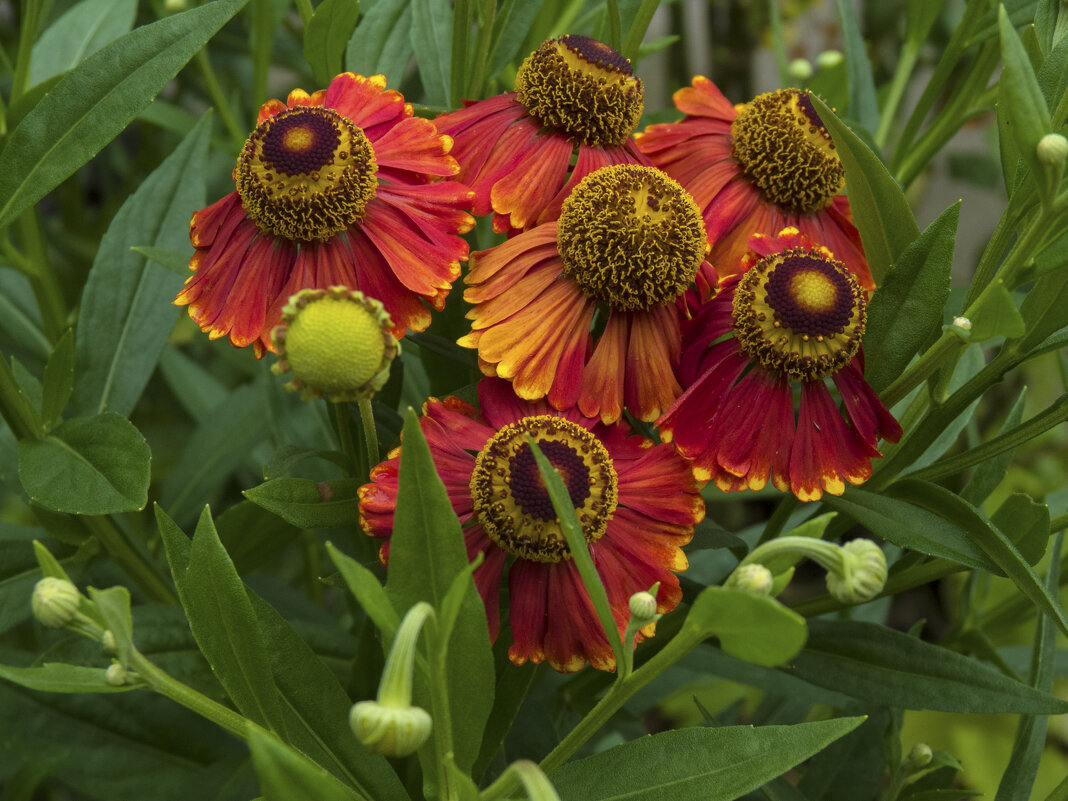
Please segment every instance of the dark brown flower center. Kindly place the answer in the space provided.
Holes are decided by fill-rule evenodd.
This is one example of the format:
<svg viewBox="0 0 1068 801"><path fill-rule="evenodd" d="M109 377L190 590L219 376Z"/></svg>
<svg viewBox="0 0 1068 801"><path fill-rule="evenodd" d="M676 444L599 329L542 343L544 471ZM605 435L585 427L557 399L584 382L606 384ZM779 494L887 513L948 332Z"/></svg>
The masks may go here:
<svg viewBox="0 0 1068 801"><path fill-rule="evenodd" d="M368 202L375 196L377 185L377 166L372 146L360 128L332 110L319 107L301 107L282 112L266 120L250 135L239 158L234 176L243 206L260 229L267 233L298 242L325 242L361 218Z"/></svg>
<svg viewBox="0 0 1068 801"><path fill-rule="evenodd" d="M835 373L851 361L859 349L866 320L866 300L858 281L852 273L822 250L809 250L799 247L766 257L751 267L738 283L733 300L733 314L736 334L743 351L765 368L799 380L812 381Z"/></svg>
<svg viewBox="0 0 1068 801"><path fill-rule="evenodd" d="M478 454L470 485L477 520L491 539L502 548L527 560L550 563L570 559L570 551L526 437L530 433L551 464L560 472L588 544L602 537L617 502L617 477L611 458L603 444L588 430L570 421L550 415L539 415L522 419L501 429Z"/></svg>
<svg viewBox="0 0 1068 801"><path fill-rule="evenodd" d="M522 63L516 77L516 98L529 114L545 127L560 130L582 143L599 147L623 145L639 122L644 106L643 82L633 75L630 62L609 46L584 36L570 35L545 42Z"/></svg>
<svg viewBox="0 0 1068 801"><path fill-rule="evenodd" d="M656 168L634 165L613 165L596 170L581 181L564 202L558 224L558 245L565 273L574 279L584 294L620 311L644 310L673 301L689 287L708 248L702 215L691 197L678 183Z"/></svg>
<svg viewBox="0 0 1068 801"><path fill-rule="evenodd" d="M761 94L740 109L732 125L732 154L742 167L744 173L767 200L797 213L811 213L826 207L844 187L844 172L830 136L815 110L807 93L790 89Z"/></svg>

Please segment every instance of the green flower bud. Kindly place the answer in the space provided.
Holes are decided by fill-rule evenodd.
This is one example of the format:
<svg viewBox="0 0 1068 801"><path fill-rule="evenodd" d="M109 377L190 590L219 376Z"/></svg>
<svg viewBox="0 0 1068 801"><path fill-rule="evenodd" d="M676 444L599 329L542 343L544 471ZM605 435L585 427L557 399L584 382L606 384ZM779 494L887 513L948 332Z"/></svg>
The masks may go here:
<svg viewBox="0 0 1068 801"><path fill-rule="evenodd" d="M35 584L31 600L31 604L34 616L45 626L55 628L65 627L73 621L78 610L82 596L77 587L68 580L52 577L45 577Z"/></svg>
<svg viewBox="0 0 1068 801"><path fill-rule="evenodd" d="M125 667L118 663L113 663L106 669L105 676L107 683L113 686L121 686L127 683L128 677L128 673Z"/></svg>
<svg viewBox="0 0 1068 801"><path fill-rule="evenodd" d="M1063 166L1068 155L1068 139L1063 135L1056 133L1049 133L1042 137L1037 146L1037 157L1042 164L1053 167Z"/></svg>
<svg viewBox="0 0 1068 801"><path fill-rule="evenodd" d="M803 83L809 80L814 75L814 70L811 63L806 58L797 58L790 62L788 66L788 71L790 76L797 81Z"/></svg>
<svg viewBox="0 0 1068 801"><path fill-rule="evenodd" d="M906 771L912 773L921 770L926 767L932 762L933 756L933 752L929 745L925 743L918 743L913 746L905 760L904 765Z"/></svg>
<svg viewBox="0 0 1068 801"><path fill-rule="evenodd" d="M529 801L560 801L560 797L549 779L535 762L525 760L518 760L508 768L520 779Z"/></svg>
<svg viewBox="0 0 1068 801"><path fill-rule="evenodd" d="M962 316L956 316L952 322L953 326L963 331L967 332L972 329L972 323L969 318Z"/></svg>
<svg viewBox="0 0 1068 801"><path fill-rule="evenodd" d="M648 591L640 591L630 596L629 607L633 622L639 629L659 619L661 615L657 614L657 604L656 593L659 583Z"/></svg>
<svg viewBox="0 0 1068 801"><path fill-rule="evenodd" d="M105 630L101 638L101 643L104 650L109 652L116 653L117 651L117 646L114 633L110 630Z"/></svg>
<svg viewBox="0 0 1068 801"><path fill-rule="evenodd" d="M816 60L817 64L820 69L829 69L839 66L844 60L844 56L841 51L833 50L829 50L819 53Z"/></svg>
<svg viewBox="0 0 1068 801"><path fill-rule="evenodd" d="M887 577L887 566L885 556L881 548L869 539L855 539L842 546L843 563L840 571L829 571L826 580L828 590L835 599L845 603L854 604L863 603L873 598L881 592L885 585Z"/></svg>
<svg viewBox="0 0 1068 801"><path fill-rule="evenodd" d="M774 584L774 576L763 564L751 563L739 567L729 576L724 586L728 588L746 592L757 595L770 595Z"/></svg>
<svg viewBox="0 0 1068 801"><path fill-rule="evenodd" d="M271 337L278 353L278 362L271 368L277 375L292 370L294 377L286 386L290 390L303 392L304 397L326 397L335 402L354 401L369 397L387 382L391 363L401 349L391 331L393 323L380 302L341 286L332 286L328 290L308 289L291 296L283 311L281 324L272 330Z"/></svg>
<svg viewBox="0 0 1068 801"><path fill-rule="evenodd" d="M376 753L397 757L406 756L416 751L429 737L432 727L432 719L424 709L415 706L399 707L386 706L376 701L357 702L350 710L349 725L361 743Z"/></svg>

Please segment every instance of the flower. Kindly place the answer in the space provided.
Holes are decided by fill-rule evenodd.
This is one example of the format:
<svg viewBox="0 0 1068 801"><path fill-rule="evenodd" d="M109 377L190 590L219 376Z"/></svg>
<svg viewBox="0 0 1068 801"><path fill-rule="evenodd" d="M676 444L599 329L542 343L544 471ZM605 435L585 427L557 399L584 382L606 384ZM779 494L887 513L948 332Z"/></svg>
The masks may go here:
<svg viewBox="0 0 1068 801"><path fill-rule="evenodd" d="M704 217L711 249L708 259L722 276L738 273L750 234L775 232L792 226L813 240L824 244L857 275L864 289L875 289L858 234L853 224L848 200L840 193L844 187L844 173L833 142L804 90L787 89L761 94L748 103L733 107L709 79L696 75L691 85L674 93L675 105L687 115L679 122L656 124L635 135L639 150L691 192Z"/></svg>
<svg viewBox="0 0 1068 801"><path fill-rule="evenodd" d="M196 250L189 267L195 271L174 303L189 306L190 317L213 338L228 336L237 348L252 344L258 358L273 347L268 334L278 322L289 297L302 289L344 285L380 300L394 320L393 334L401 338L407 329L424 330L431 320L427 304L440 310L467 254L467 245L458 235L473 228L474 220L466 211L474 195L461 183L436 178L455 175L459 168L450 154L451 138L439 134L431 121L413 117L412 108L397 91L385 90L385 78L347 73L335 77L328 88L310 95L299 89L291 93L286 104L274 99L261 106L257 127L246 142L233 173L237 189L192 217L189 236Z"/></svg>
<svg viewBox="0 0 1068 801"><path fill-rule="evenodd" d="M674 373L680 356L679 300L696 279L702 287L715 283L715 273L703 260L707 247L699 211L687 193L663 172L640 164L605 166L583 179L563 204L560 218L528 230L495 247L475 254L463 297L474 306L468 313L473 331L459 340L460 345L478 349L482 372L511 380L517 395L531 401L544 397L559 410L578 404L583 414L611 422L620 418L624 404L643 420L652 421L682 392Z"/></svg>
<svg viewBox="0 0 1068 801"><path fill-rule="evenodd" d="M559 412L544 401L530 402L517 398L506 381L487 377L478 386L480 410L455 397L424 403L420 425L464 533L469 558L485 554L473 577L486 607L491 636L495 639L500 629L499 593L507 562L510 600L508 615L513 641L508 654L515 664L546 661L559 671L576 672L588 661L597 669L614 670L614 657L569 551L526 438L529 432L545 455L563 475L620 632L626 631L630 596L660 581L657 611L663 613L676 607L682 595L675 573L689 565L681 549L692 537L694 527L704 516L699 487L685 462L669 447L632 434L625 421L609 426L574 409ZM372 482L359 489L360 524L373 537L388 538L393 528L402 445L371 471ZM388 562L388 541L381 548L382 561ZM654 634L652 624L642 630L643 637Z"/></svg>
<svg viewBox="0 0 1068 801"><path fill-rule="evenodd" d="M702 305L684 331L680 374L685 391L658 422L660 433L692 461L696 477L713 480L723 491L764 488L770 476L777 489L792 492L803 501L820 499L823 491L841 495L845 479L857 485L871 476L871 458L881 455L876 447L879 437L896 443L902 429L864 380L861 344L866 318L866 297L856 277L824 247L816 247L794 228L786 228L775 237L755 235L748 241L754 252L742 262L746 272L723 279L719 293ZM831 378L844 404L845 420L825 382ZM794 386L799 384L799 412L795 426Z"/></svg>
<svg viewBox="0 0 1068 801"><path fill-rule="evenodd" d="M278 353L278 363L271 368L277 375L292 370L295 376L285 387L294 391L303 390L304 397L327 397L333 402L352 401L368 398L383 387L389 378L390 366L401 347L391 332L392 321L379 302L340 285L326 289L305 289L290 298L282 313L282 324L271 330L271 340Z"/></svg>
<svg viewBox="0 0 1068 801"><path fill-rule="evenodd" d="M475 190L474 213L479 216L494 213L493 228L498 232L522 229L557 218L562 202L583 177L602 166L627 163L649 164L630 138L644 110L643 82L632 74L630 62L609 46L584 36L570 35L546 41L521 64L516 77L516 91L481 100L435 119L438 130L456 140L452 153L462 168L457 178Z"/></svg>

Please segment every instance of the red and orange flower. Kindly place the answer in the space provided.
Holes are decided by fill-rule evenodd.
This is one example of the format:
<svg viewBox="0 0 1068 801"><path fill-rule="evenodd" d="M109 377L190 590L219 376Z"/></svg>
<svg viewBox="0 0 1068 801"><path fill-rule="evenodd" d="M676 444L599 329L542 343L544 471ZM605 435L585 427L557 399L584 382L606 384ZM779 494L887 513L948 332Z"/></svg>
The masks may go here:
<svg viewBox="0 0 1068 801"><path fill-rule="evenodd" d="M827 245L858 277L864 290L875 289L843 189L844 173L833 142L805 91L789 89L761 94L747 104L732 105L709 79L696 75L691 85L674 93L675 104L686 116L677 123L656 124L635 135L639 149L691 193L703 213L711 249L709 260L722 276L738 272L751 234L773 232L792 226L814 241Z"/></svg>
<svg viewBox="0 0 1068 801"><path fill-rule="evenodd" d="M473 577L485 605L492 639L500 630L500 595L504 572L508 569L508 619L513 640L508 656L517 664L546 661L558 671L575 672L587 662L601 670L615 670L614 656L573 560L525 436L530 435L565 480L621 636L629 619L629 596L660 582L656 611L664 613L675 608L682 597L676 573L689 566L681 547L690 540L705 511L699 488L685 461L671 448L632 434L626 422L608 426L573 409L561 413L543 401L530 403L517 398L507 382L489 377L478 384L480 410L457 398L429 399L419 424L463 530L469 557L485 554ZM359 490L360 523L371 536L389 538L393 529L402 445L371 472L372 482ZM641 630L642 637L654 634L655 623ZM388 541L381 548L382 561L388 562Z"/></svg>
<svg viewBox="0 0 1068 801"><path fill-rule="evenodd" d="M559 410L578 404L583 413L611 423L620 418L624 405L643 420L652 421L682 392L675 375L682 343L679 322L687 291L696 281L706 292L717 277L704 259L707 247L700 213L690 196L662 171L640 165L615 165L602 168L584 178L566 199L558 219L528 230L491 249L474 254L464 298L474 306L467 315L472 321L472 332L459 340L461 346L477 348L483 373L509 379L520 397L533 400L545 397Z"/></svg>
<svg viewBox="0 0 1068 801"><path fill-rule="evenodd" d="M864 380L861 342L866 320L867 297L856 277L824 247L817 247L792 227L773 237L756 234L748 242L753 251L743 262L745 271L722 280L719 293L703 305L685 327L680 375L686 390L658 422L661 436L690 459L697 479L714 481L721 490L763 489L770 477L775 487L806 501L820 499L823 491L841 495L845 480L858 485L871 476L871 459L881 455L876 446L880 438L896 443L902 428ZM830 377L844 405L845 418L826 384ZM794 388L799 387L799 408L795 425Z"/></svg>
<svg viewBox="0 0 1068 801"><path fill-rule="evenodd" d="M459 236L475 224L468 212L473 195L465 185L441 177L454 176L460 168L449 152L453 141L437 132L431 121L413 117L412 108L397 91L386 90L383 76L337 75L328 88L309 95L298 88L289 95L287 104L272 99L261 107L257 127L245 144L233 173L237 189L192 217L189 236L196 250L189 267L194 271L174 303L189 306L190 317L213 338L228 336L236 347L253 346L258 357L273 349L269 336L290 296L303 289L342 285L379 300L392 317L397 338L408 329L422 331L430 324L430 306L440 311L469 248Z"/></svg>
<svg viewBox="0 0 1068 801"><path fill-rule="evenodd" d="M644 109L643 82L632 74L630 62L609 46L584 36L570 35L546 41L522 63L517 73L516 90L480 101L435 119L438 129L455 140L454 154L462 169L457 177L475 190L474 214L481 216L494 212L493 227L496 232L517 231L557 218L563 200L583 177L602 166L627 163L648 164L648 160L637 150L631 137Z"/></svg>

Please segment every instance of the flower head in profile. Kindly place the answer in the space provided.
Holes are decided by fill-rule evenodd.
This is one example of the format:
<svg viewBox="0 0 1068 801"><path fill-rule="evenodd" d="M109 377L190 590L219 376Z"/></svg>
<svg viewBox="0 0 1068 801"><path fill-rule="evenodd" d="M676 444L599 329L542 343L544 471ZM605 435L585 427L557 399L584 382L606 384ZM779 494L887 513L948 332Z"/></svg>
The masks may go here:
<svg viewBox="0 0 1068 801"><path fill-rule="evenodd" d="M273 347L269 336L290 296L303 289L344 285L381 301L393 320L395 336L428 327L431 307L440 310L467 254L467 244L458 236L473 227L470 189L452 180L437 180L457 174L459 167L449 154L451 139L438 133L431 121L417 118L398 92L386 89L384 77L344 73L313 95L295 89L286 104L272 99L261 108L257 127L244 145L233 174L237 189L192 217L189 236L196 250L189 267L194 271L174 303L189 306L190 317L213 338L227 336L236 347L253 346L258 357Z"/></svg>
<svg viewBox="0 0 1068 801"><path fill-rule="evenodd" d="M630 62L609 46L584 36L570 35L546 41L522 63L517 73L516 90L467 105L462 109L437 117L438 130L456 140L452 153L462 168L457 178L475 189L474 213L481 216L494 212L493 229L498 232L523 229L557 218L562 201L583 177L602 166L627 163L649 164L630 139L644 108L644 83L633 74Z"/></svg>
<svg viewBox="0 0 1068 801"><path fill-rule="evenodd" d="M723 491L764 488L767 481L805 501L820 499L823 491L841 495L846 480L857 485L871 476L871 458L881 455L876 447L879 438L894 442L902 435L900 426L864 380L861 342L866 320L866 295L856 277L824 247L815 246L795 229L787 227L774 238L757 234L749 239L753 251L743 262L746 271L722 280L720 291L686 324L680 373L685 391L658 422L662 438L673 441L681 453L691 459L696 477L713 480ZM844 418L826 380L831 379L844 407ZM799 390L799 407L795 421L794 389Z"/></svg>
<svg viewBox="0 0 1068 801"><path fill-rule="evenodd" d="M478 384L480 410L454 397L426 402L420 424L454 510L462 523L469 558L485 554L473 577L486 608L492 638L500 632L500 591L506 568L509 593L508 618L513 641L508 654L515 664L548 661L557 671L574 672L588 662L600 670L614 670L614 656L573 560L527 440L529 434L564 479L621 635L630 619L629 597L660 581L656 611L663 614L678 605L682 595L675 573L688 567L681 546L688 543L705 510L698 486L685 461L669 447L630 433L627 423L606 425L573 409L562 413L543 401L530 402L517 398L506 381L488 377ZM386 538L392 534L403 444L371 472L372 482L359 490L360 523L371 536ZM641 636L652 636L655 622L641 629ZM388 563L388 541L381 547L382 560Z"/></svg>
<svg viewBox="0 0 1068 801"><path fill-rule="evenodd" d="M701 216L689 194L663 172L640 164L603 167L583 179L564 202L559 220L548 222L474 256L463 297L474 306L468 314L473 332L459 340L462 346L477 348L483 373L510 379L518 396L531 400L545 397L559 410L577 404L584 414L612 422L620 418L624 405L643 420L653 421L682 391L675 376L681 341L679 320L682 297L695 281L708 288L716 277L704 258L707 248Z"/></svg>
<svg viewBox="0 0 1068 801"><path fill-rule="evenodd" d="M846 197L840 194L845 187L844 172L834 144L805 90L786 89L762 94L745 104L733 106L709 79L697 75L690 86L675 92L675 106L686 115L680 122L655 124L635 136L639 149L689 191L701 209L712 249L708 259L722 276L738 272L751 234L794 227L812 240L824 244L856 274L864 290L875 289Z"/></svg>

